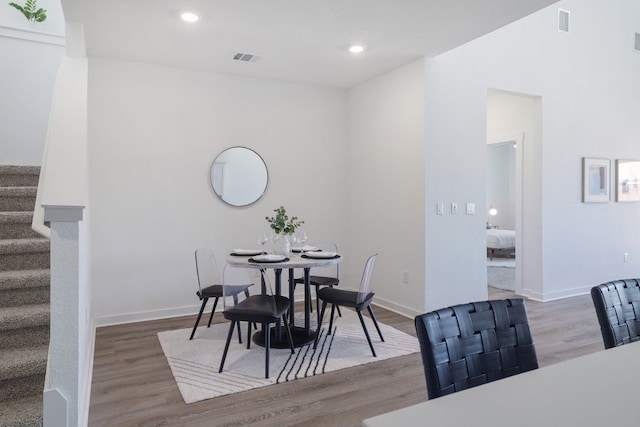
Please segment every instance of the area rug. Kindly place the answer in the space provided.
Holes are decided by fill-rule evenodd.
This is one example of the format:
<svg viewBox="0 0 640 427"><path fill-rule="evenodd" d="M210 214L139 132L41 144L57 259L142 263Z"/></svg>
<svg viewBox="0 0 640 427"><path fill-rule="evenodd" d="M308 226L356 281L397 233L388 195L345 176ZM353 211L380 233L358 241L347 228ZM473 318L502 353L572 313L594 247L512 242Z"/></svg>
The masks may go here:
<svg viewBox="0 0 640 427"><path fill-rule="evenodd" d="M501 267L493 267L489 266L487 269L487 282L488 286L495 288L506 290L515 291L515 268Z"/></svg>
<svg viewBox="0 0 640 427"><path fill-rule="evenodd" d="M365 320L378 357L373 357L356 313L351 310L342 308L342 317L336 317L334 323L335 333L327 336L328 319L326 314L317 348L313 350L313 344L298 348L293 356L288 349L270 349L270 379L264 379L264 348L252 342L250 349L246 349L246 322L242 324L243 344L238 344L237 330L230 345L223 372L217 373L229 327L228 323L213 324L209 329L204 325L198 328L193 340L189 340L190 328L157 333L159 340L184 401L190 403L225 395L321 374L327 372L379 361L421 351L417 339L394 328L378 322L385 340L381 342L372 321L365 315ZM315 329L315 314L311 326ZM296 319L297 325L303 319Z"/></svg>

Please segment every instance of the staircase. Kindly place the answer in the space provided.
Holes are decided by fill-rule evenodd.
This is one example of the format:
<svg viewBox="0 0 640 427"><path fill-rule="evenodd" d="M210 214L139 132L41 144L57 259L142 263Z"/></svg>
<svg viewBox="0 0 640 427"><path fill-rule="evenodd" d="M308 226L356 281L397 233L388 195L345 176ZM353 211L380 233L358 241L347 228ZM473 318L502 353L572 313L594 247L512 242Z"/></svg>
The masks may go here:
<svg viewBox="0 0 640 427"><path fill-rule="evenodd" d="M49 241L31 230L32 219L40 168L33 166L0 166L0 426L6 427L23 426L41 426L43 422L42 415L42 402L49 343L49 322L50 246Z"/></svg>

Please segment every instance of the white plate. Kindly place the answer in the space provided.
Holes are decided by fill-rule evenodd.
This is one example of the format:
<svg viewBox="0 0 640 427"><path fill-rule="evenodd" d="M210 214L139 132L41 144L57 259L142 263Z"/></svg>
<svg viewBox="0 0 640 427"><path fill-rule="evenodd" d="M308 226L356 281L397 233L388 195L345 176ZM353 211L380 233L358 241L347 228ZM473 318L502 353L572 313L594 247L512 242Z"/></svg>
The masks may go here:
<svg viewBox="0 0 640 427"><path fill-rule="evenodd" d="M304 255L309 258L318 258L322 259L331 258L335 257L338 254L335 252L315 251L317 252L306 252Z"/></svg>
<svg viewBox="0 0 640 427"><path fill-rule="evenodd" d="M243 249L235 248L237 249L233 249L232 254L239 255L247 255L245 256L257 255L262 254L263 250L253 249Z"/></svg>
<svg viewBox="0 0 640 427"><path fill-rule="evenodd" d="M273 254L266 254L262 255L259 255L252 257L252 260L260 262L277 262L282 261L286 259L286 256Z"/></svg>

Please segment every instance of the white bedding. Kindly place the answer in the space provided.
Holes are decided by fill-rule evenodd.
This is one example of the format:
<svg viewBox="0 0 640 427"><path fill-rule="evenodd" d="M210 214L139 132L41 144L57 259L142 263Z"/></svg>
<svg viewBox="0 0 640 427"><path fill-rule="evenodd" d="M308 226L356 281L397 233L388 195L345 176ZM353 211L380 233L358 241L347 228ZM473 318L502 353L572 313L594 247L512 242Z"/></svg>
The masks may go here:
<svg viewBox="0 0 640 427"><path fill-rule="evenodd" d="M500 249L515 248L515 230L489 229L487 229L487 248L492 249Z"/></svg>

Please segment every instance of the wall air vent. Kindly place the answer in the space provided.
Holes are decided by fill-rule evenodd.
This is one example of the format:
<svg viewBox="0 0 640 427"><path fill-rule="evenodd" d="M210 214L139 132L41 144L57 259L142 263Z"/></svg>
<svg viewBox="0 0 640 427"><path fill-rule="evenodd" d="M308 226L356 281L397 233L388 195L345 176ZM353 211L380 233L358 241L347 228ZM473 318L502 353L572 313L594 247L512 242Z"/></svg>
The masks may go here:
<svg viewBox="0 0 640 427"><path fill-rule="evenodd" d="M558 9L558 30L562 32L569 32L570 14L570 12L566 10L560 9Z"/></svg>
<svg viewBox="0 0 640 427"><path fill-rule="evenodd" d="M259 58L259 56L252 54L238 52L236 53L235 53L232 59L235 60L245 62L256 62Z"/></svg>
<svg viewBox="0 0 640 427"><path fill-rule="evenodd" d="M634 47L636 51L640 51L640 33L635 33L635 36Z"/></svg>

